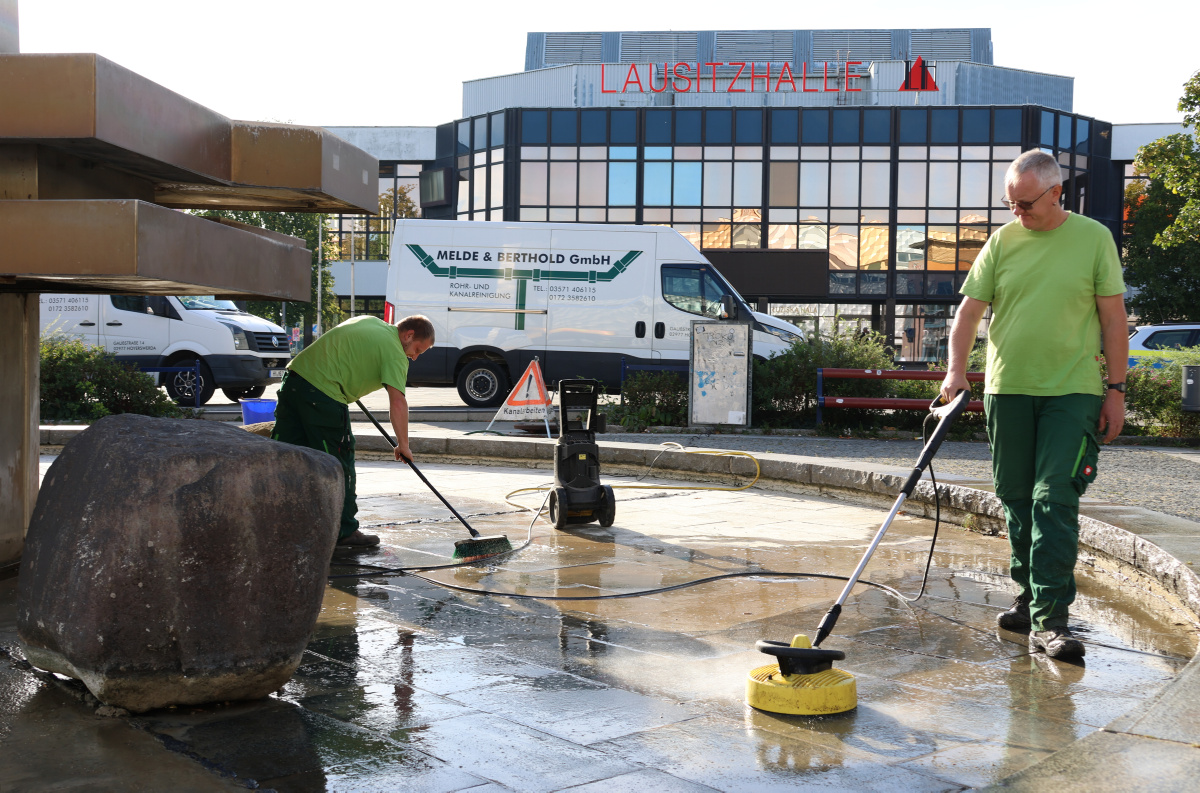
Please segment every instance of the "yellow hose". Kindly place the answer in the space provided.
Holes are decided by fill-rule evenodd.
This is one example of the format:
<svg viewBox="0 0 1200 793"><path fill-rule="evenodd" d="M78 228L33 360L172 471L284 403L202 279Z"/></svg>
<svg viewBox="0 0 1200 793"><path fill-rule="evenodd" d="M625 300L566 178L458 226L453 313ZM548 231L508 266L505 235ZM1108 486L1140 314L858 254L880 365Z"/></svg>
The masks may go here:
<svg viewBox="0 0 1200 793"><path fill-rule="evenodd" d="M637 489L707 491L740 491L752 487L759 479L761 475L761 467L757 459L751 454L740 451L706 450L694 450L684 452L690 454L706 454L718 456L739 456L748 458L754 463L756 470L753 480L743 486L682 486L660 485L612 485L613 489ZM552 485L521 488L504 495L505 500L509 505L525 510L534 511L529 507L515 502L510 499L517 494L529 492L542 492L552 489ZM675 442L666 442L660 445L683 450L682 446Z"/></svg>

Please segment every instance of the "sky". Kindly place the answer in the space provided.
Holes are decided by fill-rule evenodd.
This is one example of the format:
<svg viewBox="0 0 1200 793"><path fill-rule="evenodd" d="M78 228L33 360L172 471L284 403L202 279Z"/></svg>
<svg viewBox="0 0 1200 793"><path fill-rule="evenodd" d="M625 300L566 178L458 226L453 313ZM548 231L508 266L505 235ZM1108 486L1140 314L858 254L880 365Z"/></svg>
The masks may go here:
<svg viewBox="0 0 1200 793"><path fill-rule="evenodd" d="M1074 77L1074 112L1115 123L1179 123L1183 117L1176 107L1185 81L1200 67L1195 0L1150 0L1119 4L1105 0L1055 0L1041 4L856 0L852 3L759 5L699 1L653 5L640 0L608 0L603 4L537 0L500 3L405 2L401 0L204 0L18 0L21 52L95 52L232 119L328 126L431 126L460 118L462 81L522 71L528 31L934 28L990 27L995 65ZM743 20L734 13L738 7L755 9Z"/></svg>

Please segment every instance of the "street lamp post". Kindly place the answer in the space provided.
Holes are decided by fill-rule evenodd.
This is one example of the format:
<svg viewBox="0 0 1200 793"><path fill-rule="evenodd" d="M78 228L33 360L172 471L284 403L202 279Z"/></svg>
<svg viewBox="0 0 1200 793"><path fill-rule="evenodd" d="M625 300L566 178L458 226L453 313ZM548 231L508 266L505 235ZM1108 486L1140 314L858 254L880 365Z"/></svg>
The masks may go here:
<svg viewBox="0 0 1200 793"><path fill-rule="evenodd" d="M317 287L316 336L319 337L322 331L322 304L323 282L323 231L325 220L325 215L318 215L317 240L318 255L317 272Z"/></svg>

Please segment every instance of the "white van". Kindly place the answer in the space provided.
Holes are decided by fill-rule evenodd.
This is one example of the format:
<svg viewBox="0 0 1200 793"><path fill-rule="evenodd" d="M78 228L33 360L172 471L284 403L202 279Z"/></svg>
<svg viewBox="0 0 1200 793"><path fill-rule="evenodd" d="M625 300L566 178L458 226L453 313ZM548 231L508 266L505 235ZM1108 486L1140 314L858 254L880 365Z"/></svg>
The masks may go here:
<svg viewBox="0 0 1200 793"><path fill-rule="evenodd" d="M288 337L282 328L262 318L242 311L232 302L208 296L143 296L56 294L42 294L40 300L42 333L59 332L79 337L91 346L102 346L123 362L150 367L190 366L200 361L200 381L190 372L161 374L160 380L172 398L181 405L193 406L198 392L199 404L206 404L218 386L229 399L260 397L268 383L279 381L291 356Z"/></svg>
<svg viewBox="0 0 1200 793"><path fill-rule="evenodd" d="M695 247L673 229L655 226L417 220L397 220L387 281L385 318L393 322L412 313L426 314L436 327L436 344L410 367L409 383L427 385L454 383L466 404L482 407L500 404L534 355L539 358L547 383L575 377L598 378L610 389L619 388L623 361L629 365L687 365L693 319L720 317L722 297L731 296L742 318L752 321L754 357L767 358L804 339L800 328L751 309Z"/></svg>

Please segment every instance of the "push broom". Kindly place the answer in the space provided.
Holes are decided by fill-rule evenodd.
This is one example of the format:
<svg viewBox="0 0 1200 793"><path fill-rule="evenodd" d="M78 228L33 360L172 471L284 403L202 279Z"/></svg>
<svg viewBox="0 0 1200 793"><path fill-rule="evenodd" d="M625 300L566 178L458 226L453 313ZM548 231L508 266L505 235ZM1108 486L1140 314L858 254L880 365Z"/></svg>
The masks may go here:
<svg viewBox="0 0 1200 793"><path fill-rule="evenodd" d="M404 459L417 475L463 525L472 537L455 542L454 558L466 562L478 560L513 550L511 543L505 535L481 536L432 484L419 469L412 460ZM375 426L394 450L397 444L361 401L356 401L357 405Z"/></svg>

